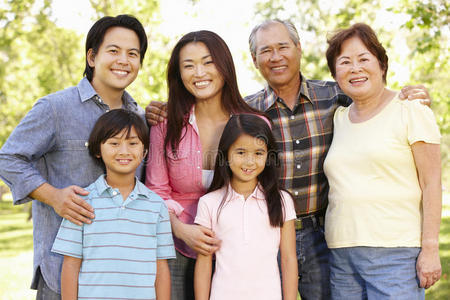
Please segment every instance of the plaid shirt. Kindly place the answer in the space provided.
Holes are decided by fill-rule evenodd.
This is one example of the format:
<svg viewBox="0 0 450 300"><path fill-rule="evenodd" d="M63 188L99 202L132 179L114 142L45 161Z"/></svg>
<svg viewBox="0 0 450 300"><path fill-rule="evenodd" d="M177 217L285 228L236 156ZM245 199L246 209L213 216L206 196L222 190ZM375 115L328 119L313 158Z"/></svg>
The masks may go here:
<svg viewBox="0 0 450 300"><path fill-rule="evenodd" d="M342 92L336 82L330 82L315 80L307 80L301 74L301 85L297 103L292 111L283 100L277 96L269 86L255 94L245 97L246 102L254 108L265 112L271 119L273 123L273 133L280 153L281 167L281 173L280 184L293 195L297 215L306 215L318 212L323 214L327 205L328 183L323 170L323 163L332 141L334 112L339 105L348 106L352 100Z"/></svg>

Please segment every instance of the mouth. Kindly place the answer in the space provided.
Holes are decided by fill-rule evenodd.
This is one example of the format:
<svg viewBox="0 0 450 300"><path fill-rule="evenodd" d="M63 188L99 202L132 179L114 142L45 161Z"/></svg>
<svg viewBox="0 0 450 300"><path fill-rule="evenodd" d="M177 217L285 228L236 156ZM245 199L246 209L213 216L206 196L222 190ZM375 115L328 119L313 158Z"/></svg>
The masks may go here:
<svg viewBox="0 0 450 300"><path fill-rule="evenodd" d="M248 169L242 168L240 169L244 172L243 173L248 175L252 173L254 170L255 169Z"/></svg>
<svg viewBox="0 0 450 300"><path fill-rule="evenodd" d="M129 71L117 69L113 69L110 71L115 74L122 77L128 75Z"/></svg>
<svg viewBox="0 0 450 300"><path fill-rule="evenodd" d="M203 88L209 85L211 81L209 80L202 80L204 81L200 81L194 82L194 85L198 88Z"/></svg>
<svg viewBox="0 0 450 300"><path fill-rule="evenodd" d="M366 77L357 77L359 78L354 78L349 80L349 83L352 84L357 84L366 82L369 79Z"/></svg>
<svg viewBox="0 0 450 300"><path fill-rule="evenodd" d="M121 165L129 165L127 164L131 163L132 160L130 159L117 159L116 161Z"/></svg>
<svg viewBox="0 0 450 300"><path fill-rule="evenodd" d="M287 70L287 66L277 66L275 67L271 67L271 70L275 72L280 72L285 70L286 68Z"/></svg>

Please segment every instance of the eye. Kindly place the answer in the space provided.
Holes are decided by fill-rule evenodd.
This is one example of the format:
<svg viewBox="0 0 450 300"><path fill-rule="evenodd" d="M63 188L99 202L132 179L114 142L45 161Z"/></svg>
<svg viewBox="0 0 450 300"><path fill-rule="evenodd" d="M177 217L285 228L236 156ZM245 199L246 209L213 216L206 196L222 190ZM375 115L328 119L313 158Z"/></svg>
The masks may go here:
<svg viewBox="0 0 450 300"><path fill-rule="evenodd" d="M187 64L182 67L185 69L192 69L194 66L191 64Z"/></svg>
<svg viewBox="0 0 450 300"><path fill-rule="evenodd" d="M260 151L257 151L256 154L258 156L264 155L264 152Z"/></svg>
<svg viewBox="0 0 450 300"><path fill-rule="evenodd" d="M117 142L109 142L110 145L115 146L119 145L119 143Z"/></svg>
<svg viewBox="0 0 450 300"><path fill-rule="evenodd" d="M113 54L119 53L118 52L118 50L116 49L110 49L109 52Z"/></svg>
<svg viewBox="0 0 450 300"><path fill-rule="evenodd" d="M129 55L132 57L138 57L139 56L138 53L134 52L130 52Z"/></svg>
<svg viewBox="0 0 450 300"><path fill-rule="evenodd" d="M207 61L206 60L205 65L211 64L213 64L215 63L211 60Z"/></svg>
<svg viewBox="0 0 450 300"><path fill-rule="evenodd" d="M236 150L236 154L240 155L244 155L246 153L242 150L238 150L237 152Z"/></svg>
<svg viewBox="0 0 450 300"><path fill-rule="evenodd" d="M370 60L367 58L360 58L362 59L359 61L365 62Z"/></svg>
<svg viewBox="0 0 450 300"><path fill-rule="evenodd" d="M341 63L339 64L343 65L350 64L350 61L341 61Z"/></svg>

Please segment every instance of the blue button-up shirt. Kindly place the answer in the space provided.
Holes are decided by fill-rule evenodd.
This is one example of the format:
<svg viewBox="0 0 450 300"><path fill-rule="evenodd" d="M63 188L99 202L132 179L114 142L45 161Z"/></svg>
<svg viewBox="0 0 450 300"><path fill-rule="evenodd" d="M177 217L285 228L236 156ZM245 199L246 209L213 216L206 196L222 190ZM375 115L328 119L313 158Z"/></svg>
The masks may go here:
<svg viewBox="0 0 450 300"><path fill-rule="evenodd" d="M46 96L38 100L30 111L14 130L0 151L0 178L10 187L15 205L34 200L27 196L37 188L46 182L57 188L62 188L72 185L86 187L97 179L103 172L102 167L88 154L87 143L91 130L99 117L110 109L103 102L87 79L83 78L78 85ZM39 201L33 201L34 272L32 288L37 288L36 273L39 267L48 286L56 292L60 293L60 273L63 257L50 251L62 218L54 212L53 208ZM124 108L136 112L144 118L144 112L129 94L124 92L122 99ZM139 177L142 170L138 169Z"/></svg>

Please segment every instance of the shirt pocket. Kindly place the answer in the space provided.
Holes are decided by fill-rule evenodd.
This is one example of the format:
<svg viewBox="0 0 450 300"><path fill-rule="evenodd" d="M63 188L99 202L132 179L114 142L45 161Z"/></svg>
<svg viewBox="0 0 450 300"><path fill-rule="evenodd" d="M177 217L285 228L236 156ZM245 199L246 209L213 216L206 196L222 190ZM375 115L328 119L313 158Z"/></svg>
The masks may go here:
<svg viewBox="0 0 450 300"><path fill-rule="evenodd" d="M194 176L196 166L195 165L195 158L186 150L178 150L175 154L171 151L167 151L167 162L169 173L170 181L175 181L185 179L189 176Z"/></svg>
<svg viewBox="0 0 450 300"><path fill-rule="evenodd" d="M103 173L103 168L95 159L90 156L88 149L88 144L87 140L76 140L72 139L70 140L62 140L58 150L64 163L67 167L67 172L73 180L73 182L79 182L79 184L77 185L86 186L95 181L99 175Z"/></svg>

